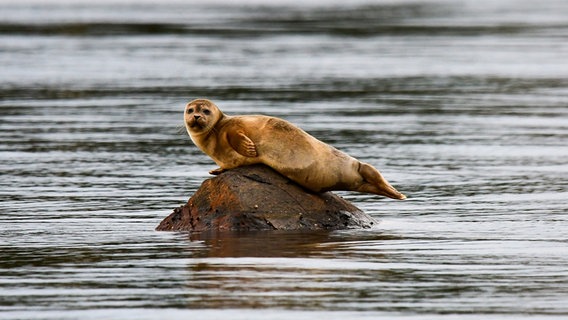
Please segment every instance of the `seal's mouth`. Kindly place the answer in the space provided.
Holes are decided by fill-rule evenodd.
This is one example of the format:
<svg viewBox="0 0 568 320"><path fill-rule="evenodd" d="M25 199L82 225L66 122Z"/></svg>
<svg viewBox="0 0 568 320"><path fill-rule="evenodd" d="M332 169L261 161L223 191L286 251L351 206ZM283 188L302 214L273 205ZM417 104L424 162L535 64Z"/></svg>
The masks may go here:
<svg viewBox="0 0 568 320"><path fill-rule="evenodd" d="M201 119L190 119L192 120L188 121L188 125L191 129L195 129L197 130L204 129L207 125L207 121L206 123L205 119L199 118Z"/></svg>

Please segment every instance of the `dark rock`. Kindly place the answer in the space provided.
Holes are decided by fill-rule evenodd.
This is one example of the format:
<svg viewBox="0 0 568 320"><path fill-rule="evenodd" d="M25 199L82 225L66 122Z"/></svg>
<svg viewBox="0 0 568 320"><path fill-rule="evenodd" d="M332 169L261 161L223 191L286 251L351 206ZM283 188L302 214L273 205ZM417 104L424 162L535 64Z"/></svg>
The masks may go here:
<svg viewBox="0 0 568 320"><path fill-rule="evenodd" d="M197 191L189 200L187 204L177 208L159 224L156 230L163 231L251 230L329 230L363 228L369 228L378 223L374 219L347 201L330 192L322 193L314 193L306 190L263 164L232 169L213 178L205 180Z"/></svg>

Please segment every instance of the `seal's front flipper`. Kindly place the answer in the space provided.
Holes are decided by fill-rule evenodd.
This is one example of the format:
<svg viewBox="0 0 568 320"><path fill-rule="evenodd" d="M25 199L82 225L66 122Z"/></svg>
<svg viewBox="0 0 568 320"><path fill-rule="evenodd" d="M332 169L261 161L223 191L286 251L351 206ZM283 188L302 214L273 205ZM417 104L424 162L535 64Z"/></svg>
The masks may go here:
<svg viewBox="0 0 568 320"><path fill-rule="evenodd" d="M222 168L218 168L210 171L209 170L209 174L214 175L218 175L228 170Z"/></svg>
<svg viewBox="0 0 568 320"><path fill-rule="evenodd" d="M228 141L232 148L242 155L246 157L257 157L258 155L257 151L256 146L252 140L242 131L239 131L235 134L229 134Z"/></svg>

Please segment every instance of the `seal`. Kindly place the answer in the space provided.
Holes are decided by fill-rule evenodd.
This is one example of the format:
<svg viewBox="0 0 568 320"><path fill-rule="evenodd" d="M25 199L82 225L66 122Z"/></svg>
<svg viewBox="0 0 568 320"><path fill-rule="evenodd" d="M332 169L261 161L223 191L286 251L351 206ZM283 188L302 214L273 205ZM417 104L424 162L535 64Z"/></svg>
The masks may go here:
<svg viewBox="0 0 568 320"><path fill-rule="evenodd" d="M220 168L209 172L215 175L237 167L255 164L265 164L296 183L313 192L322 192L336 190L354 191L375 194L401 200L407 197L398 191L371 165L360 161L315 138L287 121L278 118L260 115L229 116L224 114L213 102L207 99L197 99L186 104L184 112L184 121L187 132L196 146L213 159Z"/></svg>

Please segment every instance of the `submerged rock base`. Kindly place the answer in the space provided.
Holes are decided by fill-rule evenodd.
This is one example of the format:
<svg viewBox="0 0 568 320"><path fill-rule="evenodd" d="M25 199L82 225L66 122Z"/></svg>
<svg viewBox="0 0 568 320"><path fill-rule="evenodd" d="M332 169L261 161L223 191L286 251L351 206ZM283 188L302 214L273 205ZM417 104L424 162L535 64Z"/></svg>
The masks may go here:
<svg viewBox="0 0 568 320"><path fill-rule="evenodd" d="M331 192L311 193L265 165L254 165L229 170L213 178L205 180L201 186L186 204L177 208L159 224L156 230L163 231L256 230L331 230L361 228L370 228L378 222L350 203Z"/></svg>

